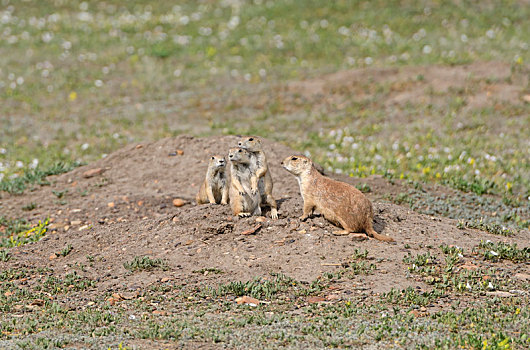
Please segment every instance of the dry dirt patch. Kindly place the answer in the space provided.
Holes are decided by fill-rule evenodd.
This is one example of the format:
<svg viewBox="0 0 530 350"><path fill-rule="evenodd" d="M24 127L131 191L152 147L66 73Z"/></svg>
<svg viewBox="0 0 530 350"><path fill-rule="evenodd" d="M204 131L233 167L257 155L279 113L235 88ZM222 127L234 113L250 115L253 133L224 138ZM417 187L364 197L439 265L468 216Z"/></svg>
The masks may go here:
<svg viewBox="0 0 530 350"><path fill-rule="evenodd" d="M377 268L372 274L341 282L344 290L356 290L365 293L378 293L413 286L425 289L429 287L407 277L407 270L401 261L405 255L423 253L427 246L438 248L441 244L456 245L469 250L483 240L516 242L523 247L528 243L527 231L510 238L495 236L481 231L457 229L455 220L423 215L379 199L383 193L396 191L395 186L378 177L364 180L372 186L375 211L375 229L396 239L396 245L375 241L355 242L347 237L336 237L330 234L334 227L319 216L304 222L298 221L303 206L296 180L279 166L280 160L295 152L280 144L264 141L275 185L274 194L279 203L280 220L273 220L268 217L260 219L261 228L254 234L241 234L257 226L256 218L234 219L228 206L212 205L197 206L192 201L206 170L209 154L223 153L236 144L236 136L204 138L181 136L149 143L131 145L97 162L53 178L51 186L42 187L21 196L8 196L1 199L5 215L11 217L25 216L20 207L29 202L36 202L39 206L32 213L32 221L50 216L53 221L50 232L39 242L11 249L13 259L0 264L1 269L12 267L50 267L57 274L68 273L76 264L86 264L88 255L93 261L83 275L97 281L96 285L84 298L93 293L97 295L109 291L143 288L164 278L183 284L215 284L237 280L247 280L273 272L285 274L298 280L310 282L325 272L332 272L350 258L355 249L367 249ZM123 264L137 256L146 256L167 260L168 270L128 273ZM73 246L72 252L64 257L56 254L67 245ZM58 201L52 191L68 191L63 198L66 203ZM202 269L219 269L221 274L196 273ZM188 202L179 208L171 203L176 197ZM333 176L348 183L360 183L359 179Z"/></svg>
<svg viewBox="0 0 530 350"><path fill-rule="evenodd" d="M439 97L448 93L457 94L465 94L467 98L467 108L474 108L485 107L499 103L510 103L517 104L522 103L528 83L528 74L512 74L511 68L509 64L497 62L480 62L467 65L453 66L437 65L418 67L356 69L347 71L342 71L314 79L289 83L288 88L292 92L297 93L309 100L326 96L326 100L334 99L339 103L341 94L354 98L357 102L371 97L375 92L366 89L374 84L388 84L389 93L384 103L388 107L410 103L426 103L435 104L445 101Z"/></svg>

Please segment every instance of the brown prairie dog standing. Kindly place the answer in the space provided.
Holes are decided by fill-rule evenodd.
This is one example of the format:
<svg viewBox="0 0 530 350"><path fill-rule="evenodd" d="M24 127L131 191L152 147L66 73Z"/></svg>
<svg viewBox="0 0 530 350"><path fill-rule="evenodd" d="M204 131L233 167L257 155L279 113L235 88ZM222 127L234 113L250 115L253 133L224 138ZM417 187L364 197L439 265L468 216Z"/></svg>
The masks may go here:
<svg viewBox="0 0 530 350"><path fill-rule="evenodd" d="M343 228L343 230L334 232L334 234L341 235L352 233L354 238L363 239L367 237L359 232L364 232L369 236L379 240L390 242L394 241L391 237L377 233L373 228L373 211L372 204L364 194L354 187L343 182L337 181L322 175L315 169L312 162L309 158L302 156L291 156L284 159L281 164L287 171L296 176L300 186L300 191L304 201L303 210L303 215L299 218L304 221L311 215L314 209L318 210L325 218L334 224Z"/></svg>
<svg viewBox="0 0 530 350"><path fill-rule="evenodd" d="M244 137L238 142L238 146L245 149L251 153L251 170L253 174L250 180L252 193L256 193L259 189L262 203L267 203L271 208L271 216L274 220L278 218L277 205L275 200L272 195L273 185L272 177L268 168L266 157L261 145L261 140L255 137Z"/></svg>
<svg viewBox="0 0 530 350"><path fill-rule="evenodd" d="M230 202L231 207L234 214L240 217L244 217L252 215L261 215L261 210L260 206L261 202L261 198L258 192L253 194L251 190L250 181L252 174L250 166L251 158L251 153L241 148L233 148L229 150L229 159L231 163L231 178L229 190Z"/></svg>
<svg viewBox="0 0 530 350"><path fill-rule="evenodd" d="M209 203L214 204L228 204L228 187L226 175L226 161L223 156L215 155L210 158L208 168L204 182L202 184L196 197L197 205Z"/></svg>

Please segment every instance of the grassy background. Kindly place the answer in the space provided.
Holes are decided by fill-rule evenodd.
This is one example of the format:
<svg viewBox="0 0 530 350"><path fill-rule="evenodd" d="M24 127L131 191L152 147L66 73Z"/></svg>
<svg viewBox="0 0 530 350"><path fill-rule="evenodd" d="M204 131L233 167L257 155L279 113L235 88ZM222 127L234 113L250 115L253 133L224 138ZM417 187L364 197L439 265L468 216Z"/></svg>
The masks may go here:
<svg viewBox="0 0 530 350"><path fill-rule="evenodd" d="M101 157L130 142L156 139L185 132L201 136L223 133L253 133L276 139L311 155L330 170L360 176L375 174L417 182L442 183L466 192L497 194L513 207L527 206L530 189L528 139L523 132L530 123L530 104L511 100L478 105L468 104L475 94L501 84L528 83L529 7L518 1L478 1L450 2L424 1L303 1L188 1L164 4L136 1L118 2L35 1L13 2L4 0L1 8L0 77L0 178L3 189L22 188L9 182L37 167L47 170L57 166L57 162L88 162ZM463 86L443 91L429 90L403 105L389 106L384 103L396 92L423 82L425 69L400 82L370 78L387 74L379 69L403 66L459 65L493 60L511 68L505 82L493 78L468 76ZM342 99L329 101L307 98L286 88L290 83L352 68L372 69L364 81L356 81L353 90L338 93ZM514 226L527 227L529 221L518 214Z"/></svg>
<svg viewBox="0 0 530 350"><path fill-rule="evenodd" d="M490 230L479 221L482 215L493 231L528 228L530 182L528 130L530 104L516 99L478 106L469 103L476 92L498 84L514 85L528 80L530 8L524 1L235 1L181 1L177 3L144 1L0 1L0 190L19 192L28 184L41 183L46 175L68 170L74 163L96 160L128 143L187 133L198 135L249 133L270 137L309 154L330 170L361 177L376 174L409 181L412 189L391 200L429 209L424 211L464 220L460 225ZM189 293L208 295L212 291L181 291L162 286L144 296L156 300L169 291L175 294L166 307L184 307L197 310L163 324L151 321L138 324L131 334L123 330L131 326L126 316L119 318L104 301L96 306L106 313L87 311L75 316L53 303L15 327L8 320L2 323L3 338L53 329L51 321L60 318L62 323L83 333L120 338L181 339L198 338L238 345L249 333L241 333L242 325L251 325L254 342L267 337L277 345L341 346L366 343L367 339L405 346L410 345L409 334L418 341L429 328L429 337L418 346L489 348L524 347L528 342L528 297L489 301L479 308L454 309L441 311L428 320L395 311L397 306L414 309L438 299L440 295L422 296L413 291L392 292L381 300L356 300L338 307L304 306L303 317L289 314L283 301L254 311L238 309L231 300L218 304L187 300ZM463 87L440 92L431 89L422 94L436 103L412 96L405 105L390 106L385 103L396 92L421 83L434 66L453 67L493 61L510 71L505 80L468 76ZM312 99L289 88L289 83L320 77L348 69L366 69L368 79L354 82L353 89L339 92L339 100ZM45 278L47 271L31 271L27 274L43 275L43 284L52 290L68 283L84 289L92 285L77 276L67 276L67 281ZM370 74L382 76L391 67L407 69L411 74L402 87L384 79L371 79ZM443 184L462 191L452 198L441 198L422 191L423 185ZM72 340L40 338L20 340L20 347L62 346ZM7 228L4 237L30 229L26 222L0 217L0 225ZM434 290L457 291L470 277L451 274L453 284L437 281ZM7 271L2 274L2 298L14 288L9 281L25 271ZM304 293L303 288L281 280L275 284L283 293ZM227 323L210 315L219 309L231 318ZM415 271L426 278L441 278L436 271ZM294 334L277 330L277 323L296 329ZM344 328L354 314L364 321ZM37 297L15 289L20 300ZM1 251L0 259L10 260L9 251ZM228 331L237 333L237 340L227 338ZM233 296L234 286L223 289ZM518 254L527 254L527 250L513 249ZM487 287L477 285L477 294ZM338 328L342 338L333 337ZM13 245L6 239L2 247ZM465 334L455 331L467 327Z"/></svg>

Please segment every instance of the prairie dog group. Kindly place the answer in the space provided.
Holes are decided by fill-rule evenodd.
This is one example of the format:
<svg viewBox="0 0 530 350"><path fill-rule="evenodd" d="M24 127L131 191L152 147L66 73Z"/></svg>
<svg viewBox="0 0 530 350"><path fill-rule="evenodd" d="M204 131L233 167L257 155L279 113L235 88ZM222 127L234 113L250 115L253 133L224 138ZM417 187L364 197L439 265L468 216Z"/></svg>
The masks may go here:
<svg viewBox="0 0 530 350"><path fill-rule="evenodd" d="M219 169L214 163L217 156L212 156L207 172L206 177L196 198L197 204L215 203L219 203L218 199L210 200L209 192L214 193L218 184L223 187L219 190L227 195L223 201L221 198L221 204L225 204L229 201L234 215L241 217L253 215L261 215L261 206L267 204L271 209L271 218L278 219L277 204L272 194L273 186L273 181L268 166L265 154L262 148L260 139L255 137L243 137L238 142L239 147L230 149L228 157L230 162L230 176L228 181L221 182L213 178L213 174ZM224 169L223 172L218 171L219 174L225 174Z"/></svg>
<svg viewBox="0 0 530 350"><path fill-rule="evenodd" d="M261 205L270 205L272 219L278 219L277 204L272 194L273 186L273 181L268 167L267 160L262 148L261 140L252 136L241 138L238 142L238 146L229 150L230 171L229 182L226 175L226 162L223 156L211 156L205 180L200 189L196 199L198 204L213 203L230 204L233 214L239 217L245 217L253 215L261 215ZM354 239L365 239L369 237L388 242L394 242L393 238L377 233L373 228L373 221L374 217L372 203L364 194L354 187L346 183L334 180L321 174L308 157L292 155L284 159L281 164L285 169L296 177L298 181L303 202L303 215L298 219L305 221L316 210L320 212L324 218L343 229L332 232L336 235L350 235Z"/></svg>

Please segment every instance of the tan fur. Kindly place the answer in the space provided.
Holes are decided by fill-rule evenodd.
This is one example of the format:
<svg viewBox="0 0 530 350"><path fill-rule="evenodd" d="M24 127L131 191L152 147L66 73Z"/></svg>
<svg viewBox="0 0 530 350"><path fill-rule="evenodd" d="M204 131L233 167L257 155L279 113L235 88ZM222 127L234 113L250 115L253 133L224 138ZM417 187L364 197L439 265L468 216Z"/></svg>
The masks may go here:
<svg viewBox="0 0 530 350"><path fill-rule="evenodd" d="M372 204L364 194L354 187L343 182L337 181L322 175L315 169L312 162L309 158L302 156L291 156L284 159L282 166L288 171L297 177L300 187L300 191L304 201L303 210L303 214L299 219L306 220L316 208L325 218L334 224L345 229L335 233L339 235L353 233L355 238L361 238L360 232L364 232L369 236L379 240L391 242L394 241L391 237L379 234L373 229L373 211Z"/></svg>
<svg viewBox="0 0 530 350"><path fill-rule="evenodd" d="M228 204L228 186L226 174L226 161L223 156L215 155L210 158L208 168L205 179L200 188L196 196L196 200L197 204L205 204L209 203L214 204Z"/></svg>
<svg viewBox="0 0 530 350"><path fill-rule="evenodd" d="M229 152L229 159L231 163L230 185L229 190L230 202L233 214L242 217L253 215L261 215L261 207L260 209L261 198L258 192L252 193L250 184L252 173L250 166L251 158L251 153L241 148L232 148Z"/></svg>
<svg viewBox="0 0 530 350"><path fill-rule="evenodd" d="M260 139L252 136L242 138L238 143L238 146L245 149L251 153L251 170L253 174L251 178L251 190L253 194L259 191L262 203L267 203L271 208L271 216L274 220L278 218L276 201L272 195L273 187L273 181L268 166L265 154L262 148Z"/></svg>

